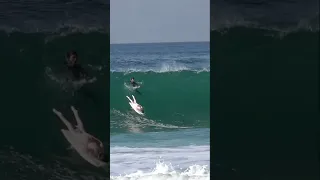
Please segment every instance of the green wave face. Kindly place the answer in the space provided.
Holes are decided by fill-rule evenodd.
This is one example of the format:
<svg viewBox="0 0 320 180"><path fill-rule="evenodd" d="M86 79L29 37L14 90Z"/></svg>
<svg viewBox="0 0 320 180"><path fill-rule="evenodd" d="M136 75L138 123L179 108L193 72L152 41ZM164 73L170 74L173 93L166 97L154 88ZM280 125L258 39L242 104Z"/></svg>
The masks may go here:
<svg viewBox="0 0 320 180"><path fill-rule="evenodd" d="M111 73L110 92L111 123L117 123L114 121L121 121L120 115L128 113L131 111L126 96L135 95L137 102L143 106L145 110L145 116L144 118L168 125L183 127L209 127L210 110L209 109L210 77L210 72L201 72L183 71L181 72L168 72L164 73L146 72L137 72L126 74L127 73L117 72ZM136 81L141 83L141 88L138 89L139 92L132 90L124 84L128 83L131 77L134 77ZM117 129L115 128L110 131L122 131L125 129ZM119 113L112 113L115 111Z"/></svg>

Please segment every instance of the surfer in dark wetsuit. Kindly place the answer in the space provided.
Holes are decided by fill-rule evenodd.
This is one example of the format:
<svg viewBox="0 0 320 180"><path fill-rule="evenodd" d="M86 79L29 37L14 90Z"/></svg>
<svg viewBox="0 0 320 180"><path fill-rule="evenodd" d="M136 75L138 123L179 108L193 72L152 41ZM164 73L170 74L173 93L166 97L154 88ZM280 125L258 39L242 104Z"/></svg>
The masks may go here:
<svg viewBox="0 0 320 180"><path fill-rule="evenodd" d="M86 70L78 63L78 55L76 51L68 51L66 55L65 64L67 67L69 72L71 72L71 81L76 84L81 84L83 85L88 83L92 83L96 81L96 78L94 77L90 77ZM86 86L82 86L76 91L82 94L86 97L94 101L97 103L97 99L90 89L91 88L86 87L87 85Z"/></svg>
<svg viewBox="0 0 320 180"><path fill-rule="evenodd" d="M131 86L135 88L135 87L139 88L139 84L135 82L135 80L133 76L130 80L130 82ZM135 89L136 92L141 95L141 92L139 91L137 90L139 89Z"/></svg>
<svg viewBox="0 0 320 180"><path fill-rule="evenodd" d="M135 80L133 76L130 80L130 82L133 87L137 87L138 85L135 81Z"/></svg>
<svg viewBox="0 0 320 180"><path fill-rule="evenodd" d="M68 68L69 72L70 70L72 74L75 79L78 80L84 78L88 78L88 74L84 69L78 62L78 57L77 52L73 51L69 51L66 55L66 64Z"/></svg>

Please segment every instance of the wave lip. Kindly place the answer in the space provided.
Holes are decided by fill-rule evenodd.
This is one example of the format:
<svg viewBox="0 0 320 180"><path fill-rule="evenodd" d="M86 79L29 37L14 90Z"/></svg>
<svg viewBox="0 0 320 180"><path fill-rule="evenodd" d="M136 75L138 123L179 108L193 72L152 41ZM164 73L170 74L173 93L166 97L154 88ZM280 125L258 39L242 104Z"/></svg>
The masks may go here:
<svg viewBox="0 0 320 180"><path fill-rule="evenodd" d="M263 1L259 2L247 1L216 1L210 3L210 8L214 14L211 14L211 30L214 30L228 28L232 28L237 26L264 27L282 29L295 29L296 27L307 28L311 27L314 29L319 29L319 10L317 1L304 1L303 3L298 1L282 1L284 2L276 1ZM282 11L285 6L286 11Z"/></svg>
<svg viewBox="0 0 320 180"><path fill-rule="evenodd" d="M158 73L175 72L187 71L200 72L210 72L210 63L207 63L201 67L196 68L192 67L189 67L185 65L179 64L174 62L172 63L162 63L160 66L156 67L151 67L147 68L143 67L139 68L135 67L123 68L119 68L111 69L110 71L111 73L116 72L123 72L126 74L128 74L136 72L154 72Z"/></svg>
<svg viewBox="0 0 320 180"><path fill-rule="evenodd" d="M122 73L126 74L124 75L138 72L147 73L153 72L156 73L162 73L175 72L179 72L188 71L197 73L206 72L210 72L210 67L199 69L194 69L183 67L177 68L173 68L168 66L168 68L152 69L153 68L148 69L144 68L142 69L134 68L120 69L114 70L110 70L111 73Z"/></svg>

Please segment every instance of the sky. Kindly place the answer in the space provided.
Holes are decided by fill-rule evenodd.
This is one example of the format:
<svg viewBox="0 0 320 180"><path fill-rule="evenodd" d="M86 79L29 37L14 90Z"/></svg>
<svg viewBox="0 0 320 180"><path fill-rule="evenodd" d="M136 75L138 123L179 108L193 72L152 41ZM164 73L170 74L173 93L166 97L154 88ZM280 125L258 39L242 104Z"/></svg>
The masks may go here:
<svg viewBox="0 0 320 180"><path fill-rule="evenodd" d="M141 43L164 42L182 42L205 41L210 41L210 0L110 0L110 40L111 44L126 43Z"/></svg>

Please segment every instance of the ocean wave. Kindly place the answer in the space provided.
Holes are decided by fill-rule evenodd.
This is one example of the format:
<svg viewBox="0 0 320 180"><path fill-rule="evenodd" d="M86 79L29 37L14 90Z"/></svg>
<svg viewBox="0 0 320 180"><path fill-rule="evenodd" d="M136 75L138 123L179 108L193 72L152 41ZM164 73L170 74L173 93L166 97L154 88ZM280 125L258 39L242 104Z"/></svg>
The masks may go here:
<svg viewBox="0 0 320 180"><path fill-rule="evenodd" d="M184 65L179 65L176 63L164 63L159 66L160 67L146 68L138 68L134 67L124 68L118 68L114 70L110 70L111 73L118 72L123 72L124 74L128 74L138 72L146 72L144 73L151 72L159 73L176 72L189 71L197 73L204 72L210 72L210 64L209 64L205 67L194 69L196 68L191 68L187 67Z"/></svg>
<svg viewBox="0 0 320 180"><path fill-rule="evenodd" d="M69 23L71 24L65 23L61 23L63 24L57 24L55 28L45 29L41 29L29 30L21 29L14 27L4 25L0 25L0 31L6 32L9 36L12 33L22 33L31 34L35 33L52 34L63 36L74 33L81 33L86 34L94 32L105 33L109 33L109 29L108 29L104 26L92 26L92 27L84 25L79 24L75 24Z"/></svg>
<svg viewBox="0 0 320 180"><path fill-rule="evenodd" d="M241 27L259 29L276 31L280 33L288 33L300 31L308 31L315 32L319 31L319 25L317 24L313 25L308 23L308 21L306 20L302 20L297 23L294 25L287 27L282 27L274 25L265 25L258 22L255 22L236 18L231 21L228 20L226 21L220 25L210 29L212 30L210 31L219 31L228 29L232 28Z"/></svg>
<svg viewBox="0 0 320 180"><path fill-rule="evenodd" d="M208 166L204 165L195 165L189 166L186 170L182 171L174 168L170 165L168 165L164 163L159 162L153 170L149 172L140 170L134 173L126 174L128 175L113 176L109 177L113 180L144 180L148 179L157 180L175 180L179 179L188 180L209 180L210 178L210 170Z"/></svg>
<svg viewBox="0 0 320 180"><path fill-rule="evenodd" d="M139 133L143 132L145 128L149 128L151 127L155 129L181 129L190 128L188 127L184 127L168 124L161 123L151 119L145 118L147 117L138 116L134 114L129 112L125 113L122 113L121 111L113 109L110 113L111 113L111 117L110 126L111 129L125 129L131 132L135 133Z"/></svg>
<svg viewBox="0 0 320 180"><path fill-rule="evenodd" d="M2 4L0 8L0 24L5 24L6 28L10 31L10 29L15 29L15 31L34 33L45 32L51 32L62 27L75 27L104 29L105 31L109 31L110 21L109 23L110 11L110 0L104 1L99 0L91 1L76 0L68 1L58 1L50 0L46 1L30 0L19 1L13 0L15 1L2 1Z"/></svg>
<svg viewBox="0 0 320 180"><path fill-rule="evenodd" d="M165 73L145 72L136 72L129 74L115 72L111 74L110 81L111 87L110 85L111 132L116 131L134 132L170 129L205 127L209 126L209 99L208 99L210 91L210 73L207 72L197 73L186 71L180 72L169 72ZM144 107L145 111L145 116L140 116L133 112L132 112L126 96L135 96L138 103ZM123 84L129 81L130 77L135 77L137 82L141 82L141 87L136 91L128 88Z"/></svg>
<svg viewBox="0 0 320 180"><path fill-rule="evenodd" d="M308 30L319 31L319 10L318 5L315 1L311 2L311 1L303 3L297 1L288 3L289 2L280 2L276 1L272 2L267 1L263 2L259 2L259 5L251 6L253 2L247 1L243 2L239 1L217 1L210 3L210 7L212 12L211 17L211 30L216 30L235 27L260 28L272 30L284 31L289 32L298 30ZM283 7L287 8L289 11L283 11Z"/></svg>
<svg viewBox="0 0 320 180"><path fill-rule="evenodd" d="M0 169L5 173L0 173L0 179L21 179L21 180L34 178L35 179L59 180L72 179L78 179L80 178L89 179L105 180L110 179L104 175L107 171L97 172L93 171L89 168L84 168L80 170L75 170L82 165L77 164L76 166L69 163L70 159L66 161L66 158L56 157L55 159L49 160L45 158L38 158L26 153L22 153L18 151L12 147L2 147L0 151Z"/></svg>
<svg viewBox="0 0 320 180"><path fill-rule="evenodd" d="M171 165L169 170L161 173L171 173L176 172L181 175L194 165L198 165L209 169L210 159L209 130L207 129L194 129L192 130L185 130L173 132L166 132L134 134L124 134L111 136L110 159L110 164L111 176L120 177L124 177L123 174L129 175L133 175L138 172L143 172L143 174L150 175L158 175L154 172L158 170L153 169L155 163L158 162L158 165L162 165L166 166ZM173 137L169 139L168 137Z"/></svg>
<svg viewBox="0 0 320 180"><path fill-rule="evenodd" d="M147 73L152 73L150 72L159 73L177 72L192 72L197 73L206 72L210 72L210 67L208 68L204 68L199 70L195 70L191 68L180 68L174 69L174 68L156 69L151 68L149 69L144 68L142 69L130 68L126 69L110 70L111 73L118 73L120 72L126 74L130 74L138 72Z"/></svg>
<svg viewBox="0 0 320 180"><path fill-rule="evenodd" d="M235 32L241 30L245 30L249 33L250 32L263 32L259 34L257 38L261 38L265 36L269 36L276 39L282 38L293 34L313 33L317 33L319 32L319 28L315 28L307 26L298 26L294 28L287 28L287 29L275 27L267 27L256 25L245 25L241 24L243 25L234 25L230 27L226 27L217 29L212 29L211 32L211 37L213 42L217 35L220 36L225 36L230 35L230 31L232 33L237 33Z"/></svg>

